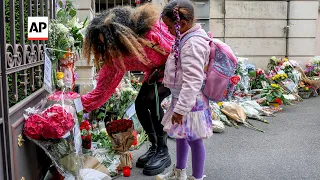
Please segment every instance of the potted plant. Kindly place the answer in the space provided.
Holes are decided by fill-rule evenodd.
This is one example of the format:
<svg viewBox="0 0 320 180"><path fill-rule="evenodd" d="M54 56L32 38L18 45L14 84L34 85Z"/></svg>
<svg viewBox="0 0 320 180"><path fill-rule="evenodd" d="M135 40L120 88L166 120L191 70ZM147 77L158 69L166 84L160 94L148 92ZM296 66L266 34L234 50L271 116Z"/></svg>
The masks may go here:
<svg viewBox="0 0 320 180"><path fill-rule="evenodd" d="M311 94L313 91L312 92L312 87L308 86L306 86L302 81L299 86L298 91L299 96L303 98L304 99L305 99L309 98Z"/></svg>

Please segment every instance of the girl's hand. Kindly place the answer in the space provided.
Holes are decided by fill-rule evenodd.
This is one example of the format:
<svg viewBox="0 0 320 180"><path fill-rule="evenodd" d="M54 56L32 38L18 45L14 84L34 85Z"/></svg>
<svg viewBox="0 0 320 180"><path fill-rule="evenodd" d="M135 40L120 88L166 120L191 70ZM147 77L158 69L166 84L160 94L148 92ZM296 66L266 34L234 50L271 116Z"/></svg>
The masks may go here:
<svg viewBox="0 0 320 180"><path fill-rule="evenodd" d="M181 115L179 114L174 112L173 116L172 117L172 124L176 124L175 123L182 125L183 115Z"/></svg>

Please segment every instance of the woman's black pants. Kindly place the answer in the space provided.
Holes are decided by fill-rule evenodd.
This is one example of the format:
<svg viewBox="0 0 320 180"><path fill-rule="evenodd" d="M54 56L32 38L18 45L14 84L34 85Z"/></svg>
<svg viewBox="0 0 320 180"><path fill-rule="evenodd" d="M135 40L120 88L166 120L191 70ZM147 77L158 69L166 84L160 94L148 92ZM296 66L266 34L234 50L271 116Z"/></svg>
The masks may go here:
<svg viewBox="0 0 320 180"><path fill-rule="evenodd" d="M135 102L135 107L138 119L139 119L140 123L147 134L155 134L158 136L162 136L165 134L163 130L163 126L161 123L164 113L161 107L161 102L167 97L171 94L170 90L167 88L161 83L157 83L158 94L159 98L159 102L156 102L156 99L155 88L154 84L149 85L146 81L142 86ZM159 103L159 111L160 117L157 116L157 103Z"/></svg>

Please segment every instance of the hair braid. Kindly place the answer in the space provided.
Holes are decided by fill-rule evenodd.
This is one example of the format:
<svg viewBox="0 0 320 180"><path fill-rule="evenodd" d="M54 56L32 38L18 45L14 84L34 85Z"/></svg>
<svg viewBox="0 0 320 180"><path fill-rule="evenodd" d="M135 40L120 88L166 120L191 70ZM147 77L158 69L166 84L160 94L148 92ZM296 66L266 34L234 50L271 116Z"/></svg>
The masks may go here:
<svg viewBox="0 0 320 180"><path fill-rule="evenodd" d="M179 50L181 36L180 31L180 20L179 11L179 7L175 7L173 10L173 14L175 19L174 24L176 35L175 41L173 49L174 49L175 66L175 78L176 80L177 71L178 59L179 61L180 55L180 48Z"/></svg>

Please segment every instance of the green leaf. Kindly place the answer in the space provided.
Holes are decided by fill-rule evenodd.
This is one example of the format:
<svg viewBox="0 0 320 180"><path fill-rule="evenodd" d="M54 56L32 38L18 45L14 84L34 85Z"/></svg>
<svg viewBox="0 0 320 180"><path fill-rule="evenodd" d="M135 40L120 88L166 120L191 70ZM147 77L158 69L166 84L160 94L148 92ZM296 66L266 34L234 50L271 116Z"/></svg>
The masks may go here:
<svg viewBox="0 0 320 180"><path fill-rule="evenodd" d="M76 16L77 12L75 9L71 8L69 14L72 18Z"/></svg>
<svg viewBox="0 0 320 180"><path fill-rule="evenodd" d="M63 6L63 2L61 1L59 1L59 7L62 8Z"/></svg>
<svg viewBox="0 0 320 180"><path fill-rule="evenodd" d="M97 117L97 119L101 119L106 115L102 112L100 112Z"/></svg>

